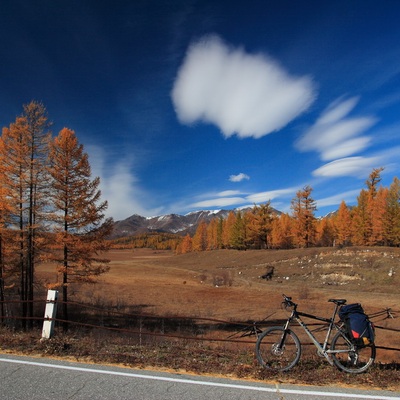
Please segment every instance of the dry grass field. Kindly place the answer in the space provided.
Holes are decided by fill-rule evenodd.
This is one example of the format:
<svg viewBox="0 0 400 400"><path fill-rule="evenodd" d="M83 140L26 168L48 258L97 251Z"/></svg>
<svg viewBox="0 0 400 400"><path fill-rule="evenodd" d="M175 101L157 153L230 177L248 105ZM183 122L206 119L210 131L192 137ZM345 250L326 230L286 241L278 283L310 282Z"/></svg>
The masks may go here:
<svg viewBox="0 0 400 400"><path fill-rule="evenodd" d="M253 251L224 250L175 255L171 252L154 251L149 249L117 250L109 252L107 256L111 261L109 273L103 275L96 285L73 289L74 298L84 300L88 296L101 297L109 302L142 305L150 312L157 314L210 317L238 320L259 319L280 307L282 293L290 295L310 312L318 311L323 313L330 312L332 305L326 302L329 298L336 297L346 298L350 302L361 302L369 313L385 308L400 309L400 249L382 248L350 248L345 250L316 249ZM274 266L275 272L271 282L260 278L269 266Z"/></svg>
<svg viewBox="0 0 400 400"><path fill-rule="evenodd" d="M59 324L55 336L47 341L40 341L40 331L17 332L0 326L0 351L66 358L88 362L108 363L138 368L153 368L178 372L218 375L274 382L284 382L315 385L340 385L377 388L400 391L400 352L380 347L400 348L400 332L376 328L377 362L367 373L358 375L342 373L318 357L313 346L307 346L308 339L304 337L298 327L294 329L304 345L301 363L288 373L277 374L260 367L254 356L255 336L247 337L239 343L226 341L229 335L249 323L266 319L266 324L281 324L288 314L281 307L282 293L290 295L303 311L329 317L332 311L332 303L328 303L328 298L346 298L348 303L360 302L369 315L391 308L396 318L386 318L386 313L372 321L381 328L400 329L399 281L400 277L400 249L390 248L324 248L285 250L242 251L226 250L176 255L171 252L143 249L111 251L108 255L111 261L109 272L100 277L96 284L69 287L70 300L94 307L85 308L80 304L70 310L70 320L76 323L65 333ZM55 265L43 264L37 268L38 297L44 297L46 283L56 283ZM260 278L270 266L274 266L274 277L268 281ZM106 318L113 316L112 323Z"/></svg>
<svg viewBox="0 0 400 400"><path fill-rule="evenodd" d="M172 252L147 249L115 250L109 252L110 272L103 275L95 285L71 287L70 294L72 300L108 307L134 306L145 313L166 317L178 316L212 318L228 321L259 321L268 316L270 320L286 318L288 313L280 308L283 293L290 295L302 311L330 317L333 304L326 301L330 298L346 298L349 303L360 302L369 315L387 308L400 311L400 248L358 248L352 247L342 249L322 248L285 250L265 250L245 251L223 250L176 255ZM377 330L377 345L400 348L400 333ZM39 272L44 281L55 281L54 266L42 265ZM400 361L400 352L379 351L378 361ZM392 328L400 328L400 319L380 319L377 325ZM275 270L272 280L267 281L259 277L272 265Z"/></svg>

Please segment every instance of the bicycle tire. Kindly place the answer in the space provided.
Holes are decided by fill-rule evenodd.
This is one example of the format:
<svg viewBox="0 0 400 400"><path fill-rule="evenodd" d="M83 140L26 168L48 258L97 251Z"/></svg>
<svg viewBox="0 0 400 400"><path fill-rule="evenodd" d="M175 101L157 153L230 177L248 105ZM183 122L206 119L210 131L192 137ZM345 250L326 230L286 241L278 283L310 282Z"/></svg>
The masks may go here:
<svg viewBox="0 0 400 400"><path fill-rule="evenodd" d="M289 329L286 330L282 327L270 327L260 334L256 343L256 357L261 366L268 369L281 372L287 371L294 367L299 361L301 353L301 344L296 334ZM285 334L283 345L279 346L283 336Z"/></svg>
<svg viewBox="0 0 400 400"><path fill-rule="evenodd" d="M356 346L348 339L345 333L340 331L333 337L330 349L333 351L337 350L340 353L332 353L332 358L335 365L341 370L348 373L356 374L365 372L374 362L376 355L376 348L374 344L367 345L362 347Z"/></svg>

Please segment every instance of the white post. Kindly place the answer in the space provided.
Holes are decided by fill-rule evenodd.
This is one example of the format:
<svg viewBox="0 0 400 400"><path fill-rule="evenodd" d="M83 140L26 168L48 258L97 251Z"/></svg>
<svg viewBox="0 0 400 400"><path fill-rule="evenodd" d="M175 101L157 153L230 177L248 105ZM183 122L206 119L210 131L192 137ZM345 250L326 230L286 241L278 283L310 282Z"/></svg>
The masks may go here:
<svg viewBox="0 0 400 400"><path fill-rule="evenodd" d="M57 307L58 290L48 290L47 300L46 304L42 334L42 338L47 339L51 338L53 334L54 328L54 319L56 315Z"/></svg>

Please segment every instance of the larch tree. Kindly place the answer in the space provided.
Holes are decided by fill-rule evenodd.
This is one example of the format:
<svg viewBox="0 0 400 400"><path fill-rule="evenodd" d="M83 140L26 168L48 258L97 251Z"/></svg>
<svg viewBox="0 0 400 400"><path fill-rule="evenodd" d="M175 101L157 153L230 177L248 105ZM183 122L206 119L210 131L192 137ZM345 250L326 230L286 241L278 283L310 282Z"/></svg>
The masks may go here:
<svg viewBox="0 0 400 400"><path fill-rule="evenodd" d="M371 236L369 240L369 245L383 245L385 242L385 226L384 228L385 220L385 215L387 203L387 200L389 189L381 186L378 190L373 201L373 207L371 211L371 225L372 229Z"/></svg>
<svg viewBox="0 0 400 400"><path fill-rule="evenodd" d="M249 230L249 240L253 241L256 248L266 248L270 246L269 240L272 227L273 211L269 200L267 203L259 205L260 206L255 205L249 215L248 232Z"/></svg>
<svg viewBox="0 0 400 400"><path fill-rule="evenodd" d="M314 214L317 208L315 201L311 196L311 194L313 189L308 185L296 193L296 197L291 202L292 215L294 220L294 227L293 225L295 239L299 247L310 247L315 241L315 218Z"/></svg>
<svg viewBox="0 0 400 400"><path fill-rule="evenodd" d="M288 249L293 247L293 232L292 234L293 219L287 213L283 213L277 217L273 219L272 224L271 237L271 241L270 243L273 248L284 249Z"/></svg>
<svg viewBox="0 0 400 400"><path fill-rule="evenodd" d="M186 234L182 241L178 246L177 251L178 254L184 254L192 252L192 239L189 234Z"/></svg>
<svg viewBox="0 0 400 400"><path fill-rule="evenodd" d="M51 124L48 118L46 109L42 103L33 101L28 104L23 106L23 118L25 122L25 133L27 141L29 169L28 182L28 197L27 254L27 288L28 310L28 316L33 316L34 279L35 265L39 255L41 245L43 242L40 237L40 231L44 229L45 213L48 203L48 198L46 195L48 187L47 171L48 151L51 138L50 128Z"/></svg>
<svg viewBox="0 0 400 400"><path fill-rule="evenodd" d="M209 223L206 229L207 229L206 236L207 234L207 250L214 250L218 249L218 227L219 223L217 218L213 218Z"/></svg>
<svg viewBox="0 0 400 400"><path fill-rule="evenodd" d="M6 314L5 309L5 282L7 278L7 273L12 273L12 262L9 266L8 260L13 252L13 243L12 232L7 228L10 224L10 219L13 214L13 210L9 200L9 192L3 181L4 176L3 169L4 164L3 164L0 155L0 318L2 321ZM2 144L2 142L0 138L0 148ZM0 149L0 154L2 153Z"/></svg>
<svg viewBox="0 0 400 400"><path fill-rule="evenodd" d="M400 246L400 181L396 176L392 182L389 188L386 201L386 206L384 216L384 234L387 245L392 246Z"/></svg>
<svg viewBox="0 0 400 400"><path fill-rule="evenodd" d="M207 225L205 221L201 221L198 226L192 240L192 250L195 251L205 251L207 248L208 241L207 240Z"/></svg>
<svg viewBox="0 0 400 400"><path fill-rule="evenodd" d="M338 212L334 220L334 224L336 232L336 244L342 246L351 244L352 234L352 226L351 213L344 200L340 204Z"/></svg>
<svg viewBox="0 0 400 400"><path fill-rule="evenodd" d="M236 216L234 212L230 211L227 218L223 220L222 238L222 242L223 248L230 248L230 240L232 233L233 228L236 221Z"/></svg>
<svg viewBox="0 0 400 400"><path fill-rule="evenodd" d="M92 179L88 155L83 150L83 145L79 143L73 131L64 127L50 145L50 162L49 173L51 177L51 188L50 197L52 201L53 212L51 216L55 237L56 250L54 257L59 266L58 271L61 281L63 301L63 312L64 320L68 322L68 288L71 283L94 282L95 278L109 269L108 260L99 256L110 248L106 240L112 229L112 218L105 218L105 212L108 206L107 201L101 201L101 192L98 188L100 181L98 177ZM63 329L69 328L67 322Z"/></svg>
<svg viewBox="0 0 400 400"><path fill-rule="evenodd" d="M8 191L9 201L15 213L12 219L12 223L15 236L14 241L18 243L17 260L20 281L19 290L22 307L23 328L33 321L28 318L33 316L34 285L34 275L35 267L43 242L41 232L45 226L44 221L45 210L48 206L46 193L47 187L46 171L48 155L48 144L50 139L49 124L46 108L40 103L33 101L23 107L23 113L7 128L3 128L2 136L1 155L3 166L3 181Z"/></svg>
<svg viewBox="0 0 400 400"><path fill-rule="evenodd" d="M370 174L366 183L368 190L368 197L367 208L369 216L369 230L368 245L374 245L381 244L383 240L383 220L382 222L385 207L384 204L386 201L387 190L383 190L382 186L378 186L381 181L381 172L385 169L382 167L380 168L374 168Z"/></svg>
<svg viewBox="0 0 400 400"><path fill-rule="evenodd" d="M372 245L382 240L382 221L384 209L382 205L384 193L380 193L378 197L379 189L379 184L382 180L380 175L384 168L377 168L372 170L366 182L367 190L362 189L357 199L357 205L353 210L354 234L355 240L354 244L361 245Z"/></svg>
<svg viewBox="0 0 400 400"><path fill-rule="evenodd" d="M318 221L316 225L316 242L317 246L325 247L329 247L334 245L336 236L335 232L334 225L332 218L325 217Z"/></svg>
<svg viewBox="0 0 400 400"><path fill-rule="evenodd" d="M358 245L367 245L369 241L371 234L371 218L368 205L369 197L368 192L363 188L357 198L357 205L353 208L351 213L352 217L353 235L353 244Z"/></svg>

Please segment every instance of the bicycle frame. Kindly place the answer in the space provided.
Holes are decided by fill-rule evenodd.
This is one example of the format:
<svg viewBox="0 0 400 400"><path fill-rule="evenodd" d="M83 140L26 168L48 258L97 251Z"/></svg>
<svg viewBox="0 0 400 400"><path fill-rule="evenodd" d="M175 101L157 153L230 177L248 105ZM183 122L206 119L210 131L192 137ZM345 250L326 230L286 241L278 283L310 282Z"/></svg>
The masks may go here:
<svg viewBox="0 0 400 400"><path fill-rule="evenodd" d="M319 354L324 356L331 365L334 364L330 354L342 352L339 350L332 350L328 349L329 341L331 334L334 329L340 331L341 329L334 321L336 314L340 305L336 304L334 312L332 318L325 318L302 312L297 311L297 304L292 311L290 316L283 327L285 332L289 329L290 323L294 320L302 327L317 349ZM322 345L320 343L313 334L310 330L305 322L300 318L304 317L328 323L328 330ZM282 338L282 343L284 343L285 337L286 335L284 334ZM344 336L347 341L346 335ZM348 344L351 344L350 340Z"/></svg>

